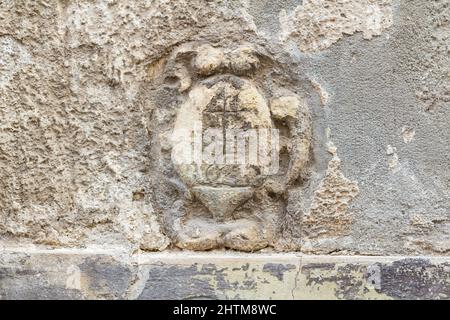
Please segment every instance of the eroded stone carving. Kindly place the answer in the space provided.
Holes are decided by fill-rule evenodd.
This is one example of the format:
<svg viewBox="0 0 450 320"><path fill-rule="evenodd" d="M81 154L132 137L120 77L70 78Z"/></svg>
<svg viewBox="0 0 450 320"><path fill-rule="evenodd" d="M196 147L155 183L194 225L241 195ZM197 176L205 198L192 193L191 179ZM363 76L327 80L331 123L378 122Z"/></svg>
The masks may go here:
<svg viewBox="0 0 450 320"><path fill-rule="evenodd" d="M311 122L308 108L304 99L294 91L283 87L276 77L266 73L275 67L269 56L249 45L242 44L232 48L213 47L209 44L187 44L175 50L166 62L164 82L166 93L171 91L171 108L157 108L158 136L154 138L163 153L159 156L162 172L157 199L158 209L162 214L166 231L176 246L183 249L206 250L222 247L245 251L259 250L268 246L275 246L280 236L280 227L285 208L285 193L288 187L296 182L308 163L311 133Z"/></svg>

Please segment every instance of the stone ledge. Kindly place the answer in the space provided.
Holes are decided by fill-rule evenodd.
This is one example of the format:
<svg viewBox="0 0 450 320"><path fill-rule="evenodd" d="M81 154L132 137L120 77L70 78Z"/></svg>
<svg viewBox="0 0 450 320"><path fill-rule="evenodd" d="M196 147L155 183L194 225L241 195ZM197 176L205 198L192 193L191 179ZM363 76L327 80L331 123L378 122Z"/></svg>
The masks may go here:
<svg viewBox="0 0 450 320"><path fill-rule="evenodd" d="M119 250L65 249L53 250L15 249L2 249L0 255L0 299L450 299L450 257L352 256L313 256L290 253L281 254L261 253L251 254L228 252L197 253L193 252L173 253L148 253L129 255Z"/></svg>

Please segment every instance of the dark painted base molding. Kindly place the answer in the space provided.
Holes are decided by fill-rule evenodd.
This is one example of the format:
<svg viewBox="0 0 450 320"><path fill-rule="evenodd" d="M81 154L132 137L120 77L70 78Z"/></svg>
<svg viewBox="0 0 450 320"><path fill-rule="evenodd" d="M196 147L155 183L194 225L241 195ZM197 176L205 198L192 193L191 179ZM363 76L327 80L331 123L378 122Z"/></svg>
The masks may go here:
<svg viewBox="0 0 450 320"><path fill-rule="evenodd" d="M339 256L309 256L292 253L278 254L264 253L245 254L222 251L206 253L185 252L145 253L129 255L119 250L67 249L48 250L3 248L0 252L0 299L450 299L450 257Z"/></svg>

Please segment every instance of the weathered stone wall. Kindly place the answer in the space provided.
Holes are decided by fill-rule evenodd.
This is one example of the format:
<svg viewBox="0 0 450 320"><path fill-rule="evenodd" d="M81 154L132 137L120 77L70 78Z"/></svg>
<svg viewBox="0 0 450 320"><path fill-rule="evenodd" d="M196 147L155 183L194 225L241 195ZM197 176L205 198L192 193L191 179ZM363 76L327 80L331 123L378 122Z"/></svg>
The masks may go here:
<svg viewBox="0 0 450 320"><path fill-rule="evenodd" d="M11 248L77 250L83 247L95 256L102 250L116 250L129 255L152 251L171 252L182 249L205 250L209 249L316 254L388 256L395 255L409 256L422 255L448 257L450 253L450 128L448 55L450 7L447 0L312 0L252 1L193 0L117 1L50 0L42 1L0 0L0 250L1 266L9 265ZM253 128L277 128L283 133L281 159L287 159L282 176L260 182L258 172L246 173L244 187L238 178L227 188L199 180L190 167L179 167L173 163L171 133L178 126L185 127L224 93L226 99L235 97L240 116L227 125L245 124ZM108 292L63 290L60 297L131 298L129 285L138 272L131 266L105 261L104 282L112 283ZM0 269L0 298L32 297L35 283L14 293L15 268ZM337 265L298 269L297 263L287 276L297 279L299 271L311 283L316 268L334 277ZM165 270L150 266L150 274L172 270L182 278L199 269L169 265ZM435 276L445 282L437 292L448 299L448 266L444 262ZM420 293L404 296L391 286L382 293L395 298L421 297L437 298ZM86 272L100 268L77 256L70 258ZM159 298L149 283L139 294L144 298ZM48 297L58 296L59 276L44 272L56 282ZM344 288L343 298L363 298L366 291L351 292ZM33 256L22 261L33 276L33 259L45 259ZM255 297L250 285L238 297ZM233 297L221 289L210 297ZM359 278L360 269L356 268L346 271ZM124 283L114 280L120 272ZM217 121L212 112L208 121ZM221 168L218 173L233 171ZM292 294L284 292L274 298Z"/></svg>

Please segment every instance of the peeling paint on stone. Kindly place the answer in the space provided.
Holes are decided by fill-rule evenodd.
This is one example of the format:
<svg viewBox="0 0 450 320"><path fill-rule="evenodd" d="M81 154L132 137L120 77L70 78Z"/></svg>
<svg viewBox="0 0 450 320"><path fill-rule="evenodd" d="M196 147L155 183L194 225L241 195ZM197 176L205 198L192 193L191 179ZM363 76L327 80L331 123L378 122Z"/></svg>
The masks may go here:
<svg viewBox="0 0 450 320"><path fill-rule="evenodd" d="M282 281L284 272L288 270L289 270L297 268L293 265L286 265L286 266L281 264L267 263L269 264L265 264L263 268L263 271L267 272L274 276L279 280Z"/></svg>
<svg viewBox="0 0 450 320"><path fill-rule="evenodd" d="M422 258L343 256L308 256L296 254L225 254L220 252L183 254L177 253L154 253L129 256L115 252L96 254L86 250L61 252L5 250L0 257L0 299L182 299L186 300L199 299L450 299L450 260L444 257ZM79 285L71 286L66 285L75 272L79 272Z"/></svg>
<svg viewBox="0 0 450 320"><path fill-rule="evenodd" d="M315 52L326 49L339 40L345 35L350 35L356 32L363 32L363 39L370 39L374 36L380 36L383 30L390 27L393 22L393 18L391 0L338 1L328 0L305 0L302 4L295 9L291 14L285 17L282 23L283 29L281 36L282 41L292 40L296 42L302 52Z"/></svg>

